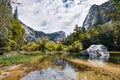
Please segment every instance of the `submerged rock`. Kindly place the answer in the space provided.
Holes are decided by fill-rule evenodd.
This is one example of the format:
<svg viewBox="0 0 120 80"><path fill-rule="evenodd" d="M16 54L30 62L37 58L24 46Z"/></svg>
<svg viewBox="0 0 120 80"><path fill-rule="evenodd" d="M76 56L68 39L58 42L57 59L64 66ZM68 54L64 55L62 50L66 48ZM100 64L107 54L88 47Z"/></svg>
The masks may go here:
<svg viewBox="0 0 120 80"><path fill-rule="evenodd" d="M89 48L81 52L81 55L86 56L90 55L89 56L89 60L93 60L94 62L94 60L97 61L95 60L100 61L104 61L102 62L107 61L108 61L110 56L108 51L106 47L103 45L91 45Z"/></svg>

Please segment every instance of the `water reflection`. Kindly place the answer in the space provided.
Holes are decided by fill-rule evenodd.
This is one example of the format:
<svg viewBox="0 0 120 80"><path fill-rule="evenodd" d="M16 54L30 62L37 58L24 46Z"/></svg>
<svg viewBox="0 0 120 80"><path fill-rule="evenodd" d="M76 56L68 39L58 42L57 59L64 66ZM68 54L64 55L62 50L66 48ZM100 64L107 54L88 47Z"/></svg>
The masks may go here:
<svg viewBox="0 0 120 80"><path fill-rule="evenodd" d="M60 70L52 68L44 69L40 71L36 71L32 72L26 76L19 80L77 80L75 72L73 67L67 63L64 59L56 59L55 64L57 64L57 65L62 67L62 69Z"/></svg>
<svg viewBox="0 0 120 80"><path fill-rule="evenodd" d="M101 64L102 63L103 64L110 61L112 57L113 56L108 57L110 56L98 56L94 55L90 56L86 56L80 55L78 58L82 60L86 60L91 63L97 64Z"/></svg>
<svg viewBox="0 0 120 80"><path fill-rule="evenodd" d="M88 61L91 62L98 64L100 63L104 63L108 61L109 61L109 57L105 56L89 56Z"/></svg>

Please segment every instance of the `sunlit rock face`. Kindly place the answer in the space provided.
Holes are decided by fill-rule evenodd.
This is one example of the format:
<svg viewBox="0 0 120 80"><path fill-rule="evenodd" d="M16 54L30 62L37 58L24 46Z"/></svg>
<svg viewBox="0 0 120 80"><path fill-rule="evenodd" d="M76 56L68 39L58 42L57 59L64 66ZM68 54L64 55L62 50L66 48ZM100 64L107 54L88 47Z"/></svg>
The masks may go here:
<svg viewBox="0 0 120 80"><path fill-rule="evenodd" d="M89 56L88 60L95 61L102 61L103 62L108 61L110 56L108 51L106 47L103 45L91 45L89 48L81 52L82 55L88 56L89 54Z"/></svg>
<svg viewBox="0 0 120 80"><path fill-rule="evenodd" d="M109 2L104 3L101 5L93 5L90 9L83 23L83 27L86 29L92 26L94 26L98 24L103 24L107 22L110 22L112 19L111 15L110 17L110 12L113 12L115 9L116 8L115 5L108 1Z"/></svg>
<svg viewBox="0 0 120 80"><path fill-rule="evenodd" d="M76 80L76 78L72 75L75 75L70 72L71 71L70 69L70 71L68 70L61 71L56 69L51 68L47 68L49 69L44 70L31 72L31 73L19 80Z"/></svg>

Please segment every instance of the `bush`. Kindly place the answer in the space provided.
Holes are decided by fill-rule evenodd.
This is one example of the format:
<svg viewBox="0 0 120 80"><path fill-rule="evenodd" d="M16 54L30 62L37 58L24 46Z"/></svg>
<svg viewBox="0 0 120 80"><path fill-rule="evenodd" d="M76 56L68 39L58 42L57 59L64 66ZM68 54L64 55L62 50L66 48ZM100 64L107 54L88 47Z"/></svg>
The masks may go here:
<svg viewBox="0 0 120 80"><path fill-rule="evenodd" d="M22 50L25 51L35 51L39 50L39 45L34 42L30 42L28 43L22 47Z"/></svg>
<svg viewBox="0 0 120 80"><path fill-rule="evenodd" d="M72 45L68 46L68 47L67 51L72 52L78 52L82 50L82 43L78 42L80 41L75 41Z"/></svg>

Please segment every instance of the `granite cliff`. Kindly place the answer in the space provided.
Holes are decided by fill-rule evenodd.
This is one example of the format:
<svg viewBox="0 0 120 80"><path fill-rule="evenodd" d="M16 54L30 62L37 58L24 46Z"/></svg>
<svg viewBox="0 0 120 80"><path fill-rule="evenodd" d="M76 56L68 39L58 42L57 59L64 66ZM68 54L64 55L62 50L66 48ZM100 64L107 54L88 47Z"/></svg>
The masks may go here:
<svg viewBox="0 0 120 80"><path fill-rule="evenodd" d="M52 41L56 42L59 41L63 40L67 37L66 36L65 32L61 31L56 32L48 34L45 33L41 31L37 31L29 27L23 23L24 22L19 21L22 26L24 27L25 31L25 41L36 41L40 39L41 37L45 37Z"/></svg>
<svg viewBox="0 0 120 80"><path fill-rule="evenodd" d="M114 11L116 7L114 6L116 5L114 5L108 1L108 2L105 3L101 5L93 5L90 9L83 23L83 27L86 29L90 27L90 26L94 26L99 24L103 24L107 22L110 22L112 19L111 15L110 17L110 12Z"/></svg>

